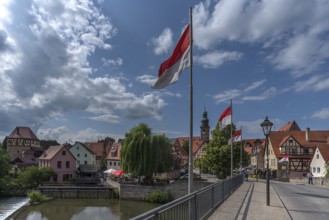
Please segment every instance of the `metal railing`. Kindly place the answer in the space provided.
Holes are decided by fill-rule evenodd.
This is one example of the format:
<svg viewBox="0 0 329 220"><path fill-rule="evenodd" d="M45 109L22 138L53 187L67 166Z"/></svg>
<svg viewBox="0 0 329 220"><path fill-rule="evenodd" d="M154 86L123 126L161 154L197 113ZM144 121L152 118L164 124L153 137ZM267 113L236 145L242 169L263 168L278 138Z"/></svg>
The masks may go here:
<svg viewBox="0 0 329 220"><path fill-rule="evenodd" d="M202 189L163 205L140 215L130 219L132 220L192 220L207 219L214 209L215 209L243 183L243 178L241 174L236 176L223 180L203 188Z"/></svg>

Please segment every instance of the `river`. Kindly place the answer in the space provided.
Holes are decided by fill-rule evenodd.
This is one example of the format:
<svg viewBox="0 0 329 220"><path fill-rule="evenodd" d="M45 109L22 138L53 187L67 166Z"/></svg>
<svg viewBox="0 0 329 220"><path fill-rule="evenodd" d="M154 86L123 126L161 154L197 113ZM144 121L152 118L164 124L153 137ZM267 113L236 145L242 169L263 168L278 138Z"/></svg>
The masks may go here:
<svg viewBox="0 0 329 220"><path fill-rule="evenodd" d="M11 201L4 201L0 200L0 220L6 219L7 220L60 220L88 220L92 219L99 220L126 220L145 212L157 207L159 204L148 203L141 201L135 201L115 199L92 199L94 200L86 199L57 199L34 206L22 206L28 201L25 199L17 200L17 204L13 202L13 198L10 197ZM12 215L19 207L23 207L20 210Z"/></svg>

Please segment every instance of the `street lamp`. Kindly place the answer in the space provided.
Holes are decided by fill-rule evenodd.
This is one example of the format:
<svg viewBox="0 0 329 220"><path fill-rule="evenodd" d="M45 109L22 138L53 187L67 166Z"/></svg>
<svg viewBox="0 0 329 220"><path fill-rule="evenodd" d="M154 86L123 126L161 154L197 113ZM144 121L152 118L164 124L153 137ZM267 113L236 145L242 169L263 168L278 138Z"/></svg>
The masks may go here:
<svg viewBox="0 0 329 220"><path fill-rule="evenodd" d="M265 142L266 152L266 203L268 207L270 205L270 201L269 186L270 185L269 178L269 161L268 138L270 134L273 124L270 120L269 122L267 115L265 119L261 124L261 126L263 130L263 132L266 138Z"/></svg>

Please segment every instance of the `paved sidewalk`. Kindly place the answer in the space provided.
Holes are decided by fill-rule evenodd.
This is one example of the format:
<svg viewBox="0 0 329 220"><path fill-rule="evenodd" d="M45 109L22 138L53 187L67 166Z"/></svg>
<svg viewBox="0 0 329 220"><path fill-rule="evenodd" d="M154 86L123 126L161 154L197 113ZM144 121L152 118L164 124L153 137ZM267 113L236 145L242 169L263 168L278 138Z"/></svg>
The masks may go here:
<svg viewBox="0 0 329 220"><path fill-rule="evenodd" d="M220 205L208 219L211 220L253 220L257 219L260 220L291 220L291 218L283 204L274 190L270 187L270 206L266 206L266 182L263 180L259 180L259 183L253 180L245 182L230 196Z"/></svg>

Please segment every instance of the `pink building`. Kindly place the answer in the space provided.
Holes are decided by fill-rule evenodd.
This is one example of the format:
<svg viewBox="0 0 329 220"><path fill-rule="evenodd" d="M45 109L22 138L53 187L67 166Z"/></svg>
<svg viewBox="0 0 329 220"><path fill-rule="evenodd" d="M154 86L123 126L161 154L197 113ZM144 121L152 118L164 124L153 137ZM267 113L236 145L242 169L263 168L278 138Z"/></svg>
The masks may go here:
<svg viewBox="0 0 329 220"><path fill-rule="evenodd" d="M56 174L57 174L55 178L54 177L54 181L61 182L71 179L76 176L76 160L69 150L68 145L64 144L64 145L51 146L43 153L39 159L39 166L40 168L45 167L51 167Z"/></svg>

